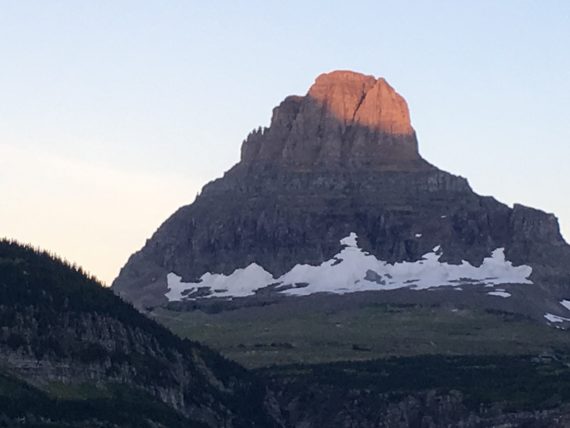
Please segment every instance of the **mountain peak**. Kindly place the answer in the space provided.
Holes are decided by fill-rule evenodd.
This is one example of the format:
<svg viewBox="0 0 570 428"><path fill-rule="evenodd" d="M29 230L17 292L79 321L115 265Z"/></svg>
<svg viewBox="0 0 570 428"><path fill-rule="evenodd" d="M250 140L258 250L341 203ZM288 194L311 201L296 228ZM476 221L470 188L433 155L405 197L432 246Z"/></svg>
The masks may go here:
<svg viewBox="0 0 570 428"><path fill-rule="evenodd" d="M406 101L384 79L349 71L334 71L319 75L305 96L290 96L274 109L270 127L256 131L249 135L242 147L242 164L249 166L269 165L297 169L334 169L339 168L358 169L417 170L431 167L419 155L415 133L412 127Z"/></svg>
<svg viewBox="0 0 570 428"><path fill-rule="evenodd" d="M331 114L346 125L359 125L390 134L410 135L414 133L411 123L407 102L388 83L384 78L379 78L350 71L333 71L333 72L321 74L309 90L308 96L323 104Z"/></svg>

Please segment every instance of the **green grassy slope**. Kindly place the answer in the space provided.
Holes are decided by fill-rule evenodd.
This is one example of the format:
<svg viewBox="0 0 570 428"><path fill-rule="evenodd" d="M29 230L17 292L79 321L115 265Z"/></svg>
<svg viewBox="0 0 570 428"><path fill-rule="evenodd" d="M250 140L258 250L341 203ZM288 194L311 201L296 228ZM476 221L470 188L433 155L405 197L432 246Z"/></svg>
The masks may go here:
<svg viewBox="0 0 570 428"><path fill-rule="evenodd" d="M570 351L570 337L567 332L542 325L518 315L480 309L452 309L441 306L371 304L365 307L325 308L314 307L309 311L288 312L276 310L270 306L257 308L248 308L209 314L199 311L177 312L165 309L156 309L151 313L154 318L182 337L191 337L218 350L224 355L249 367L260 367L274 364L317 363L352 360L368 360L393 356L409 356L431 354L456 355L472 355L499 354L512 355L535 354L551 350Z"/></svg>

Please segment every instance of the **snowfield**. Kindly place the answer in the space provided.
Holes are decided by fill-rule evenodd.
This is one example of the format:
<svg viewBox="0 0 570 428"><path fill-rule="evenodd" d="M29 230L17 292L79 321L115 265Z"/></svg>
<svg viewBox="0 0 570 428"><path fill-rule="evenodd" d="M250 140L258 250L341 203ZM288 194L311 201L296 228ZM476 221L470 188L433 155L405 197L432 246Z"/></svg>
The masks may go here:
<svg viewBox="0 0 570 428"><path fill-rule="evenodd" d="M257 264L253 263L228 275L209 273L204 274L198 282L182 282L181 277L172 272L167 275L168 290L165 294L169 301L194 300L199 298L216 297L229 298L251 296L261 289L270 286L277 292L288 295L302 296L317 293L329 293L342 294L363 291L378 291L405 288L416 290L428 289L438 287L454 287L476 285L494 286L508 284L533 284L529 279L533 269L527 265L515 266L506 260L503 248L498 248L477 267L465 261L458 265L441 262L442 250L439 245L416 262L403 262L391 264L381 260L359 248L356 234L352 233L341 241L343 249L331 259L316 266L301 264L294 266L291 270L280 277L276 278ZM487 294L503 297L511 296L503 290Z"/></svg>

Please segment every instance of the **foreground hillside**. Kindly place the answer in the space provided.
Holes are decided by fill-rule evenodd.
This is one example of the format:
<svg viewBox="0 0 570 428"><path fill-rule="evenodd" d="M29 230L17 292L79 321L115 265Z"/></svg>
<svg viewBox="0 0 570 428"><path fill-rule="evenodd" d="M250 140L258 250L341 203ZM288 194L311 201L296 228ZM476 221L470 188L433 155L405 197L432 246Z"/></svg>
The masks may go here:
<svg viewBox="0 0 570 428"><path fill-rule="evenodd" d="M243 369L197 343L181 339L139 313L81 271L45 253L7 241L0 241L0 392L0 418L28 426L154 426L269 427L275 424L265 411L266 390Z"/></svg>

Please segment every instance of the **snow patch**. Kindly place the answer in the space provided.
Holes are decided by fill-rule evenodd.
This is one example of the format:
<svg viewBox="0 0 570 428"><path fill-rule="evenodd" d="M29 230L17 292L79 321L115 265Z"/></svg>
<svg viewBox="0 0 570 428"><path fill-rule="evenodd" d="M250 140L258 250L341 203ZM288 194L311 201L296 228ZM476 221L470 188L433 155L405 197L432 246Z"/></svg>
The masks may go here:
<svg viewBox="0 0 570 428"><path fill-rule="evenodd" d="M550 313L546 313L544 316L549 322L556 323L561 323L566 321L570 321L570 318L567 318L555 315Z"/></svg>
<svg viewBox="0 0 570 428"><path fill-rule="evenodd" d="M181 281L181 277L173 273L167 274L167 281L169 290L165 295L169 301L180 300L184 300L183 297L195 293L199 293L199 288L206 287L217 296L222 297L244 297L252 294L253 290L264 287L273 281L273 277L260 266L254 263L248 266L244 269L237 269L231 275L205 273L198 283L185 283Z"/></svg>
<svg viewBox="0 0 570 428"><path fill-rule="evenodd" d="M499 290L498 291L488 292L487 294L492 296L496 296L504 298L507 298L511 296L511 294L507 292Z"/></svg>
<svg viewBox="0 0 570 428"><path fill-rule="evenodd" d="M303 296L321 292L339 294L366 291L392 290L402 288L417 290L431 289L437 287L453 287L458 290L463 285L533 284L528 278L532 272L532 268L525 265L516 267L506 260L503 247L493 251L490 257L485 258L480 266L476 267L464 260L459 266L438 261L443 253L440 246L434 247L432 251L423 255L421 260L413 262L402 262L391 264L381 260L359 248L356 234L352 233L340 241L343 247L337 255L317 266L302 264L294 266L290 271L279 277L275 278L260 266L254 263L229 275L206 273L195 283L182 282L181 277L172 272L167 275L168 290L166 296L169 301L188 300L210 297L242 297L254 295L258 290L270 286L277 292L289 295ZM491 293L507 298L505 290L499 290Z"/></svg>
<svg viewBox="0 0 570 428"><path fill-rule="evenodd" d="M560 304L567 309L570 310L570 301L568 300L562 300L561 302L560 300Z"/></svg>
<svg viewBox="0 0 570 428"><path fill-rule="evenodd" d="M346 247L356 247L358 246L357 241L357 236L355 233L351 233L349 236L344 238L340 240L341 245L345 246Z"/></svg>

